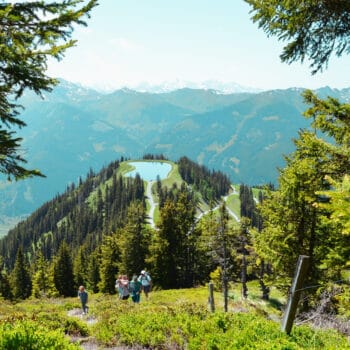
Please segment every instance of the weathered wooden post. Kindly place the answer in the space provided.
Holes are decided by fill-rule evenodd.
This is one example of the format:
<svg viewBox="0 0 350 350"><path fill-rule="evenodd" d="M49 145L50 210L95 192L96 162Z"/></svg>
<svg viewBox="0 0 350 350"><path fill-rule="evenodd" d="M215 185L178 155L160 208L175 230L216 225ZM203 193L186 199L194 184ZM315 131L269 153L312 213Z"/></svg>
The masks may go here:
<svg viewBox="0 0 350 350"><path fill-rule="evenodd" d="M209 297L210 311L213 312L215 311L214 294L214 286L213 282L209 282Z"/></svg>
<svg viewBox="0 0 350 350"><path fill-rule="evenodd" d="M309 263L309 256L300 255L298 259L297 265L294 277L291 288L289 297L283 317L281 327L282 331L287 332L285 333L290 334L293 324L296 313L301 291L308 267Z"/></svg>

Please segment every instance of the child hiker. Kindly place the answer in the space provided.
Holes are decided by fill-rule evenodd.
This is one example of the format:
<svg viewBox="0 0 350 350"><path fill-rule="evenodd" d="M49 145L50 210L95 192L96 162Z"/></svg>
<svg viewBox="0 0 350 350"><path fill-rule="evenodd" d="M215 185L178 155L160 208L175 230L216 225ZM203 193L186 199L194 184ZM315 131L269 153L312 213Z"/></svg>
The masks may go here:
<svg viewBox="0 0 350 350"><path fill-rule="evenodd" d="M127 300L129 297L129 281L127 275L120 275L116 281L115 287L118 291L119 297L119 299L123 300Z"/></svg>
<svg viewBox="0 0 350 350"><path fill-rule="evenodd" d="M88 308L87 304L88 300L88 294L85 289L84 286L81 285L79 288L78 293L78 299L79 297L82 305L83 314L82 312L83 316L84 315L88 312Z"/></svg>

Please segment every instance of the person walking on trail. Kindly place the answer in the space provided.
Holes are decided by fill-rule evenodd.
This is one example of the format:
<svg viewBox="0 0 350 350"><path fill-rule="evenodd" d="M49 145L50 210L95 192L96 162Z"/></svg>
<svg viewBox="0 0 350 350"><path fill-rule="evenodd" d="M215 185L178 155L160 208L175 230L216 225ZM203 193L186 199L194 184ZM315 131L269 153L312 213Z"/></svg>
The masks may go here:
<svg viewBox="0 0 350 350"><path fill-rule="evenodd" d="M87 301L88 303L88 294L83 285L82 284L79 288L78 293L78 298L80 299L82 307L83 313L82 313L83 315L87 314L88 310Z"/></svg>
<svg viewBox="0 0 350 350"><path fill-rule="evenodd" d="M142 285L142 289L145 294L146 299L148 299L148 295L151 290L152 282L150 275L144 270L142 270L140 276L138 277L138 281L140 281Z"/></svg>
<svg viewBox="0 0 350 350"><path fill-rule="evenodd" d="M116 289L118 293L119 299L122 299L123 290L122 281L121 283L122 279L122 275L119 275L115 283L115 289Z"/></svg>
<svg viewBox="0 0 350 350"><path fill-rule="evenodd" d="M129 281L127 275L120 275L116 281L116 283L115 287L118 291L119 295L119 299L123 300L127 300L128 299L130 294L129 291Z"/></svg>
<svg viewBox="0 0 350 350"><path fill-rule="evenodd" d="M130 289L132 301L135 303L139 303L140 301L140 295L142 287L142 284L138 279L137 275L134 275L130 283Z"/></svg>

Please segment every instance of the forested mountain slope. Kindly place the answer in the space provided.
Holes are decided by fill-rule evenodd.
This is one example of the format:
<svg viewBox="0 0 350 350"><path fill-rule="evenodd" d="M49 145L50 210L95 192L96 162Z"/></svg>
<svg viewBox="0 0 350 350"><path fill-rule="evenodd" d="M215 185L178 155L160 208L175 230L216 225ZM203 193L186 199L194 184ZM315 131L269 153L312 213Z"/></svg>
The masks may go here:
<svg viewBox="0 0 350 350"><path fill-rule="evenodd" d="M147 218L145 184L138 173L135 178L122 176L128 168L128 162L122 161L114 161L97 173L90 170L85 180L80 179L78 183L68 186L66 190L41 206L26 219L19 223L14 229L10 230L7 236L0 240L0 254L4 259L5 265L12 268L19 248L23 249L24 253L33 260L37 253L41 251L46 259L51 260L57 253L59 248L63 241L69 245L74 256L82 246L89 254L98 249L105 235L109 235L116 232L125 226L128 220L130 206L138 204L140 208L143 226L147 224ZM187 204L192 206L189 210L196 211L196 202L191 192L195 191L201 199L207 203L217 201L230 190L231 184L227 175L220 172L210 170L193 162L186 157L182 157L178 162L178 167L183 183L179 189L176 184L169 188L162 186L161 181L157 184L154 194L158 199L159 205L163 206L167 199L175 203L180 192L188 193L194 200Z"/></svg>
<svg viewBox="0 0 350 350"><path fill-rule="evenodd" d="M283 165L283 154L288 153L294 148L291 139L295 137L298 129L308 127L308 123L301 115L305 107L300 96L302 89L278 90L256 93L221 94L213 90L203 90L185 89L160 94L144 93L124 89L108 94L102 94L64 81L42 99L27 93L20 101L25 108L21 116L28 126L18 132L24 138L23 147L30 167L39 169L48 177L27 180L9 184L4 178L0 178L0 192L2 200L0 204L0 221L4 215L11 216L28 215L41 205L92 169L96 171L115 159L123 158L138 158L147 153L161 153L171 159L177 159L184 155L208 167L223 171L229 175L233 184L242 182L252 185L275 182L277 177L276 167ZM333 90L325 88L319 91L321 95L331 95L346 100L349 96L349 90Z"/></svg>

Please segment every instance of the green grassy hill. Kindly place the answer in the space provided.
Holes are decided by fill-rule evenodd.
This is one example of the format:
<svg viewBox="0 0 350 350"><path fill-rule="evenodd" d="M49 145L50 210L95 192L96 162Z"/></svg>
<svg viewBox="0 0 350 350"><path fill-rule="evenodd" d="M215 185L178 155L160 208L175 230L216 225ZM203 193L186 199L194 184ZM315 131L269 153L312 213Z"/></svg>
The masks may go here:
<svg viewBox="0 0 350 350"><path fill-rule="evenodd" d="M257 284L249 284L249 297L245 300L241 300L239 286L232 286L230 293L229 311L224 314L222 295L217 291L214 296L216 311L212 314L208 308L208 290L206 286L189 289L152 291L147 301L142 294L140 304L133 304L131 300L124 301L118 300L116 295L89 294L89 315L81 315L79 300L74 298L39 300L28 300L15 304L0 302L0 349L105 349L126 346L132 349L233 349L350 349L350 343L345 337L332 330L314 329L306 325L294 327L290 336L280 331L279 320L282 312L277 308L283 300L275 289L271 291L271 302L260 301Z"/></svg>

